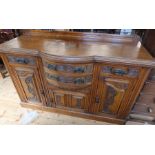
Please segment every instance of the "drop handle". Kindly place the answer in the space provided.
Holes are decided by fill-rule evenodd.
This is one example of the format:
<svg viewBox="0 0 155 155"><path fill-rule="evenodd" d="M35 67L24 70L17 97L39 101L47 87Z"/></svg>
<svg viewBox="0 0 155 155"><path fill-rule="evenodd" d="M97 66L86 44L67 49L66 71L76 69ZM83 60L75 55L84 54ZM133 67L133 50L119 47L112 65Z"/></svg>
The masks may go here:
<svg viewBox="0 0 155 155"><path fill-rule="evenodd" d="M99 97L96 97L95 102L98 103L99 103Z"/></svg>
<svg viewBox="0 0 155 155"><path fill-rule="evenodd" d="M151 113L153 112L153 109L150 107L148 107L147 110L150 114Z"/></svg>

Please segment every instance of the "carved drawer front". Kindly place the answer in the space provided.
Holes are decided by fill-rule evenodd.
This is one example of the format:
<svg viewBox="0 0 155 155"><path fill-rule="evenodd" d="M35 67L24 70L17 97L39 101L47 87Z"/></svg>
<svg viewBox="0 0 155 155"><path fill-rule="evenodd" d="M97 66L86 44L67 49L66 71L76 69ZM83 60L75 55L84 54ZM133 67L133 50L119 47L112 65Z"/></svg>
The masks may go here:
<svg viewBox="0 0 155 155"><path fill-rule="evenodd" d="M121 77L136 78L139 76L139 72L140 72L139 68L134 67L130 66L124 66L126 67L122 66L124 67L120 66L113 66L105 64L106 65L102 65L101 70L101 74L104 76L112 76Z"/></svg>
<svg viewBox="0 0 155 155"><path fill-rule="evenodd" d="M54 86L57 86L58 88L67 89L78 89L86 87L89 87L91 85L92 81L92 75L86 76L82 76L76 77L66 76L60 75L49 73L45 73L46 81L47 79L48 83Z"/></svg>
<svg viewBox="0 0 155 155"><path fill-rule="evenodd" d="M83 109L87 110L89 105L89 101L88 101L89 99L87 94L78 93L76 92L65 91L61 91L57 90L59 91L53 91L54 100L56 105L56 107L61 108L66 108L81 109L79 110Z"/></svg>
<svg viewBox="0 0 155 155"><path fill-rule="evenodd" d="M93 69L93 64L64 64L56 63L48 61L44 60L46 61L43 60L43 62L45 70L47 69L51 71L61 72L79 74L83 73L87 74L88 73L92 73Z"/></svg>
<svg viewBox="0 0 155 155"><path fill-rule="evenodd" d="M128 80L115 79L111 78L100 77L98 89L98 92L96 98L95 103L93 106L93 111L96 113L106 113L114 115L117 115L119 108L121 104L124 104L125 107L125 104L128 100L132 86L131 82Z"/></svg>
<svg viewBox="0 0 155 155"><path fill-rule="evenodd" d="M20 81L23 92L24 90L25 97L28 103L29 102L36 103L40 103L41 101L39 93L41 93L38 91L42 91L41 88L40 86L39 88L40 83L38 78L39 77L37 71L33 70L34 69L22 68L18 68L18 67L14 69L19 81Z"/></svg>
<svg viewBox="0 0 155 155"><path fill-rule="evenodd" d="M155 82L146 82L143 88L142 92L144 93L151 94L155 94Z"/></svg>
<svg viewBox="0 0 155 155"><path fill-rule="evenodd" d="M11 55L9 55L7 56L9 63L13 64L17 64L28 65L35 65L35 61L34 58L30 57L17 56Z"/></svg>

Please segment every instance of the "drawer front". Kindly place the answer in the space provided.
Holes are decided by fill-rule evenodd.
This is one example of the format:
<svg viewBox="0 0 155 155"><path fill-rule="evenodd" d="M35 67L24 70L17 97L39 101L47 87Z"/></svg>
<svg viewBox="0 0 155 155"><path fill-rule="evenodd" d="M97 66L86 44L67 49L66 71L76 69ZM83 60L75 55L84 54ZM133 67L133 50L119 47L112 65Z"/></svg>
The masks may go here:
<svg viewBox="0 0 155 155"><path fill-rule="evenodd" d="M78 73L76 74L83 73L92 73L93 69L93 64L61 64L52 62L45 60L44 62L43 60L44 67L49 70L54 71L60 72L71 73L75 73L73 74Z"/></svg>
<svg viewBox="0 0 155 155"><path fill-rule="evenodd" d="M45 73L46 81L47 79L48 84L50 84L59 88L66 89L79 89L83 88L90 87L92 83L92 75L86 76L75 77L69 76L65 76L49 73Z"/></svg>
<svg viewBox="0 0 155 155"><path fill-rule="evenodd" d="M140 104L136 104L133 109L132 112L132 113L144 115L153 116L155 117L155 105L154 104L146 105Z"/></svg>
<svg viewBox="0 0 155 155"><path fill-rule="evenodd" d="M103 64L101 68L101 73L103 76L107 76L120 77L135 78L137 78L139 75L140 69L136 67L128 66L122 66L124 67L120 66L116 66L118 65L114 66L105 64L105 65Z"/></svg>
<svg viewBox="0 0 155 155"><path fill-rule="evenodd" d="M137 103L137 104L140 103L148 105L151 104L155 104L155 95L149 94L144 94L142 93L139 97Z"/></svg>
<svg viewBox="0 0 155 155"><path fill-rule="evenodd" d="M16 64L29 65L35 65L35 59L31 57L16 56L12 55L8 55L7 58L10 64Z"/></svg>
<svg viewBox="0 0 155 155"><path fill-rule="evenodd" d="M146 82L143 88L142 92L145 93L151 94L155 95L155 82Z"/></svg>

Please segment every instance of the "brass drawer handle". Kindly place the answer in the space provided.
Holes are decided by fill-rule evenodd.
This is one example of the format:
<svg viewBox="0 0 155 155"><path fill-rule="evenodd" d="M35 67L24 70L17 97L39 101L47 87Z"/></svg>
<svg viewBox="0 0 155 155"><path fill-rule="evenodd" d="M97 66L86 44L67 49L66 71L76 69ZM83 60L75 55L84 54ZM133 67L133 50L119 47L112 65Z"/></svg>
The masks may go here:
<svg viewBox="0 0 155 155"><path fill-rule="evenodd" d="M153 111L151 107L148 107L147 109L148 113L152 113Z"/></svg>

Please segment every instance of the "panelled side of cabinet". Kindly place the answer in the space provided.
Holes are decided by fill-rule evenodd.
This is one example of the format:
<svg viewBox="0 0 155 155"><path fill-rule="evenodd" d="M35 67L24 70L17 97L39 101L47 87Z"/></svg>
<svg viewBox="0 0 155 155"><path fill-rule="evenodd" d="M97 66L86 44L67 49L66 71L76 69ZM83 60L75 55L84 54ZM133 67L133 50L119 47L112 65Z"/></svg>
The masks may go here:
<svg viewBox="0 0 155 155"><path fill-rule="evenodd" d="M148 68L142 67L141 69L141 73L140 71L139 76L136 83L135 84L129 95L131 96L128 101L127 101L125 105L121 105L119 111L118 116L119 118L123 118L127 117L133 106L136 100L138 95L142 89L147 78L150 72L150 68Z"/></svg>

